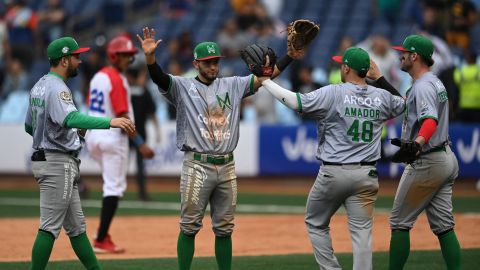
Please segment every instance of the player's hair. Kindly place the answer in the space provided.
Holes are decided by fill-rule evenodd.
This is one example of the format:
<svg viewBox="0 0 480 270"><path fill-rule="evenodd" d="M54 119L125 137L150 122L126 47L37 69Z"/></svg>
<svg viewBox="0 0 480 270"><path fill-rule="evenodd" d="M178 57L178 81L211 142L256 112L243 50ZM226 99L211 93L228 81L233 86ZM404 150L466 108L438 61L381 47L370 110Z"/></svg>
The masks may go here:
<svg viewBox="0 0 480 270"><path fill-rule="evenodd" d="M420 57L422 58L424 63L428 65L427 66L431 67L434 63L434 60L432 58L428 59L423 58L423 56Z"/></svg>
<svg viewBox="0 0 480 270"><path fill-rule="evenodd" d="M358 71L354 70L359 77L361 78L365 78L367 74L368 71Z"/></svg>
<svg viewBox="0 0 480 270"><path fill-rule="evenodd" d="M50 66L53 67L57 67L59 64L62 58L61 56L60 58L54 59L50 59L49 62Z"/></svg>

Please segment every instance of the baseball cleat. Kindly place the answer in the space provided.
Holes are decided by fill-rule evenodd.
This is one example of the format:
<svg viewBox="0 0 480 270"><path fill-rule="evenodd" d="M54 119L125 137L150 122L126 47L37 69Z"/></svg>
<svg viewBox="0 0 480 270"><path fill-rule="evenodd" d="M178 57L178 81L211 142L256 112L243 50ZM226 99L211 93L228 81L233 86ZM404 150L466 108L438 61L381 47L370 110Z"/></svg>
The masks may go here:
<svg viewBox="0 0 480 270"><path fill-rule="evenodd" d="M107 235L103 240L103 241L94 240L93 248L94 252L99 254L106 253L121 253L125 252L125 249L114 244L112 240L111 239L110 235Z"/></svg>

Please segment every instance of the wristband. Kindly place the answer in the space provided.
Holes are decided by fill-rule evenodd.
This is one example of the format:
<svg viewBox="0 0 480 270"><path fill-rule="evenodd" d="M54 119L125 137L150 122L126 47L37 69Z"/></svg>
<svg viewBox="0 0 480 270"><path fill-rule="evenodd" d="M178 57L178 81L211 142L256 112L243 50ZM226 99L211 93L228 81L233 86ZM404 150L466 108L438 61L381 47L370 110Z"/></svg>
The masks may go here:
<svg viewBox="0 0 480 270"><path fill-rule="evenodd" d="M279 70L282 71L293 61L293 58L291 57L287 54L279 60L277 61L276 65Z"/></svg>
<svg viewBox="0 0 480 270"><path fill-rule="evenodd" d="M137 147L145 143L142 137L138 134L136 134L136 136L132 138L132 140Z"/></svg>

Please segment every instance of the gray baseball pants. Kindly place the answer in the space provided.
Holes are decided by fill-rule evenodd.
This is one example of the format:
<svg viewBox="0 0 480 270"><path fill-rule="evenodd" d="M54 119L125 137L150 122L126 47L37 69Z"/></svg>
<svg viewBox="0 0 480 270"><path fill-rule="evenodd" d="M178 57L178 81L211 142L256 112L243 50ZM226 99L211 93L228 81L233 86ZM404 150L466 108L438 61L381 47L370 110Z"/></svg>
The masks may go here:
<svg viewBox="0 0 480 270"><path fill-rule="evenodd" d="M52 233L56 239L58 238L62 225L68 236L73 237L84 233L86 230L85 220L81 206L77 183L79 178L79 168L80 160L70 155L61 153L45 151L46 161L37 161L33 162L32 168L34 176L40 188L40 225L39 229Z"/></svg>
<svg viewBox="0 0 480 270"><path fill-rule="evenodd" d="M333 250L329 224L332 217L342 204L345 207L348 217L349 228L352 240L353 252L353 270L367 270L372 269L372 252L371 248L372 238L372 222L375 202L377 197L378 189L378 180L376 168L373 166L363 166L359 165L323 165L321 168L314 184L310 191L307 202L307 210L305 220L309 236L313 247L315 258L321 269L329 270L334 269L341 269Z"/></svg>

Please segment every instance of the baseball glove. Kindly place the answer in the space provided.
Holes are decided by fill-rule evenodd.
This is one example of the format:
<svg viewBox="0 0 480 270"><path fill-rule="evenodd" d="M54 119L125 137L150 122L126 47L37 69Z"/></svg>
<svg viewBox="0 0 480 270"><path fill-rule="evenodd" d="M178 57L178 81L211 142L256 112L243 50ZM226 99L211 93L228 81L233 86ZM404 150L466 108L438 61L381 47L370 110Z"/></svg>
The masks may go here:
<svg viewBox="0 0 480 270"><path fill-rule="evenodd" d="M404 163L411 164L417 159L418 155L418 154L421 150L421 148L420 144L415 141L411 140L402 140L398 138L393 138L395 139L391 139L391 144L400 147L400 149L394 154L392 158L392 162L399 163Z"/></svg>
<svg viewBox="0 0 480 270"><path fill-rule="evenodd" d="M271 48L260 45L253 44L248 46L242 50L240 50L240 55L243 60L247 65L248 69L257 77L270 77L273 73L277 57L275 53Z"/></svg>
<svg viewBox="0 0 480 270"><path fill-rule="evenodd" d="M292 22L288 25L287 30L287 46L289 55L298 55L300 51L304 49L317 35L319 31L319 25L309 20L301 19Z"/></svg>

